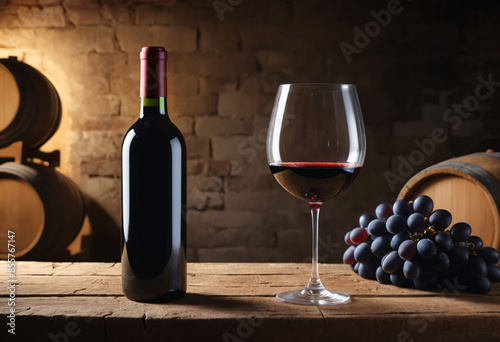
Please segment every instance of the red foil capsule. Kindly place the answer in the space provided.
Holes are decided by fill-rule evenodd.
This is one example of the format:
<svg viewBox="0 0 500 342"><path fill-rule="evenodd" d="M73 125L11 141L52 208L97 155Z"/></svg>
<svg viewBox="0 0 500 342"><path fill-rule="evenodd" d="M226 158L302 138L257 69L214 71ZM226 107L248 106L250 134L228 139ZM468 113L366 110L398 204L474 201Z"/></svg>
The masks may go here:
<svg viewBox="0 0 500 342"><path fill-rule="evenodd" d="M167 71L166 64L168 57L167 51L162 47L152 46L154 47L143 47L140 54L141 65L140 86L140 96L150 98L167 97Z"/></svg>

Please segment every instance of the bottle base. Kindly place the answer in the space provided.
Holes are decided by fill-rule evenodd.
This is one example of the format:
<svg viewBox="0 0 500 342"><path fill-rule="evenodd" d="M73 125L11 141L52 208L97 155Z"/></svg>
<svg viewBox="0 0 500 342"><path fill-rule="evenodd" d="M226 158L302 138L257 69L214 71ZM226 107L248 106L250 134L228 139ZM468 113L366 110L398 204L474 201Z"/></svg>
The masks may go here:
<svg viewBox="0 0 500 342"><path fill-rule="evenodd" d="M126 297L130 300L138 302L149 303L165 303L173 301L182 298L186 293L186 291L180 290L174 290L176 291L171 291L161 296L152 298L136 297L129 295L125 294Z"/></svg>

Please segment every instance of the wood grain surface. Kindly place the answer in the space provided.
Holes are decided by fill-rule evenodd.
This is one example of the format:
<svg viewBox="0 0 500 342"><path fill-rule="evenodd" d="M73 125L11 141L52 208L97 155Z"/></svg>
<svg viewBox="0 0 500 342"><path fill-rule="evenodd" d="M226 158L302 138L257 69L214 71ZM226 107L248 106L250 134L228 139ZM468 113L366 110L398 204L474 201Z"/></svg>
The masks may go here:
<svg viewBox="0 0 500 342"><path fill-rule="evenodd" d="M0 335L4 341L260 341L500 341L500 285L495 284L489 295L479 295L448 290L422 291L394 287L363 279L352 272L347 265L325 264L320 265L323 283L330 289L349 293L353 298L348 304L334 307L314 307L290 305L277 301L274 296L278 291L298 289L306 285L309 275L309 265L285 263L270 264L248 263L189 263L188 268L188 294L182 299L166 304L148 304L132 302L124 297L121 291L121 265L117 263L78 263L16 262L16 340L8 332L4 323ZM7 261L0 261L0 314L5 317L9 312L7 282Z"/></svg>

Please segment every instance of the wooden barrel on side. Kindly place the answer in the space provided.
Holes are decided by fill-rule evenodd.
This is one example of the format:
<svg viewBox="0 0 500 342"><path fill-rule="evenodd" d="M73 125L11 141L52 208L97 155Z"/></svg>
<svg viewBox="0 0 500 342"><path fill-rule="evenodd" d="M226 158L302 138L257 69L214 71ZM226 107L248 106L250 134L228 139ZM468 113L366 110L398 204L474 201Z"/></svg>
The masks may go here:
<svg viewBox="0 0 500 342"><path fill-rule="evenodd" d="M55 132L59 125L61 117L61 105L57 91L48 79L36 69L18 60L14 56L7 59L0 59L0 148L5 147L16 141L23 141L25 148L37 148L44 144Z"/></svg>
<svg viewBox="0 0 500 342"><path fill-rule="evenodd" d="M430 196L434 201L434 209L447 209L452 213L453 219L452 224L459 222L466 222L471 225L473 235L481 236L486 246L499 248L500 232L500 153L476 153L444 161L424 169L408 181L399 194L399 199L412 200L422 194Z"/></svg>
<svg viewBox="0 0 500 342"><path fill-rule="evenodd" d="M46 166L32 163L27 164L5 163L0 166L0 259L7 259L8 231L13 231L15 235L15 257L27 260L48 260L53 255L61 254L81 230L84 217L84 204L82 196L76 185L69 179L54 169Z"/></svg>

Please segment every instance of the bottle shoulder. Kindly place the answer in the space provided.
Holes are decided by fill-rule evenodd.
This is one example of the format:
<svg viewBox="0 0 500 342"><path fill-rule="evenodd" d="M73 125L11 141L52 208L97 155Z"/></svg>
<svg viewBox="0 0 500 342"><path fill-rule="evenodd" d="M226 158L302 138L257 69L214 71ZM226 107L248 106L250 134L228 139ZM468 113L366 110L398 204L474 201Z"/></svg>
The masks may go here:
<svg viewBox="0 0 500 342"><path fill-rule="evenodd" d="M166 117L160 116L145 116L140 118L130 127L125 136L126 137L131 134L135 136L145 139L152 139L171 140L177 138L184 144L184 138L182 134L178 128Z"/></svg>

